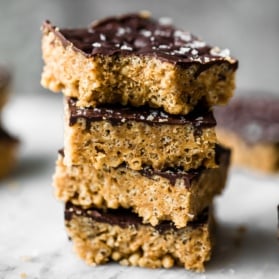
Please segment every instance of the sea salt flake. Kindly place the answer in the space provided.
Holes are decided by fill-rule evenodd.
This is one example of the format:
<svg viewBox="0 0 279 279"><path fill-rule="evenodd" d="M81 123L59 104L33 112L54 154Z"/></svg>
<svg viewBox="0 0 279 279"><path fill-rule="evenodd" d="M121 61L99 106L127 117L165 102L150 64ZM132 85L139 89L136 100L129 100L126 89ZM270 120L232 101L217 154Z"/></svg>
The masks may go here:
<svg viewBox="0 0 279 279"><path fill-rule="evenodd" d="M147 115L149 116L145 119L148 121L153 121L154 120L154 116L151 114L152 115Z"/></svg>
<svg viewBox="0 0 279 279"><path fill-rule="evenodd" d="M122 50L127 50L132 51L133 50L132 47L125 45L123 45L119 48Z"/></svg>
<svg viewBox="0 0 279 279"><path fill-rule="evenodd" d="M101 47L101 43L97 42L93 42L95 43L92 43L92 46L97 48Z"/></svg>
<svg viewBox="0 0 279 279"><path fill-rule="evenodd" d="M144 29L140 31L141 34L146 37L150 37L152 33L151 31Z"/></svg>
<svg viewBox="0 0 279 279"><path fill-rule="evenodd" d="M170 36L170 32L169 31L159 30L155 30L154 34L155 36L168 37Z"/></svg>
<svg viewBox="0 0 279 279"><path fill-rule="evenodd" d="M181 52L186 53L190 51L190 48L188 47L181 47L180 50Z"/></svg>
<svg viewBox="0 0 279 279"><path fill-rule="evenodd" d="M179 38L182 39L182 40L187 42L191 40L191 34L189 33L184 32L180 30L176 30L174 33L174 36Z"/></svg>
<svg viewBox="0 0 279 279"><path fill-rule="evenodd" d="M191 54L193 55L197 55L198 54L198 50L194 49L192 49Z"/></svg>
<svg viewBox="0 0 279 279"><path fill-rule="evenodd" d="M204 62L206 63L210 61L210 58L206 57L204 57Z"/></svg>
<svg viewBox="0 0 279 279"><path fill-rule="evenodd" d="M203 41L200 41L196 40L192 42L188 45L192 48L197 48L195 49L200 48L207 46L205 45L207 44Z"/></svg>
<svg viewBox="0 0 279 279"><path fill-rule="evenodd" d="M106 40L106 36L104 34L100 34L100 39L101 41L105 41Z"/></svg>
<svg viewBox="0 0 279 279"><path fill-rule="evenodd" d="M215 47L210 50L210 54L214 56L226 57L230 56L230 51L229 49L225 49L221 50L219 47Z"/></svg>
<svg viewBox="0 0 279 279"><path fill-rule="evenodd" d="M168 115L163 112L160 112L160 116L163 117L168 118Z"/></svg>
<svg viewBox="0 0 279 279"><path fill-rule="evenodd" d="M169 49L169 46L167 45L159 45L158 48L161 49Z"/></svg>
<svg viewBox="0 0 279 279"><path fill-rule="evenodd" d="M190 60L192 61L202 63L202 61L201 57L194 57Z"/></svg>
<svg viewBox="0 0 279 279"><path fill-rule="evenodd" d="M121 28L118 28L116 35L119 36L120 36L124 35L126 31L125 32L125 28L119 27Z"/></svg>

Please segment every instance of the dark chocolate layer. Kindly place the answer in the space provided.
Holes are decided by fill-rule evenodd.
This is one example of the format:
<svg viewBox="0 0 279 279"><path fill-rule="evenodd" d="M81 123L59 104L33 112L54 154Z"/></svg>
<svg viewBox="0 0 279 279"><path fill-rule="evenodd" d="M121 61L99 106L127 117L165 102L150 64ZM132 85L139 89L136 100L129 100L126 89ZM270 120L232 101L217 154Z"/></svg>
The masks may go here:
<svg viewBox="0 0 279 279"><path fill-rule="evenodd" d="M232 99L230 103L225 107L216 107L214 110L217 121L219 127L225 129L230 130L236 133L249 144L264 143L279 143L279 96L262 93L259 96L258 92L253 92L254 94L250 92L242 91L240 95Z"/></svg>
<svg viewBox="0 0 279 279"><path fill-rule="evenodd" d="M81 216L92 219L97 222L103 223L107 223L111 225L117 225L123 228L131 226L135 226L144 225L142 222L142 218L137 215L130 210L121 208L119 209L108 209L105 211L101 209L91 208L85 209L79 206L73 204L67 201L65 208L64 217L66 221L70 221L75 216ZM207 208L193 221L189 222L187 226L191 227L195 227L204 225L208 221L209 213L209 208ZM158 225L154 227L157 230L162 233L169 230L178 230L171 221L164 221Z"/></svg>
<svg viewBox="0 0 279 279"><path fill-rule="evenodd" d="M207 169L202 167L198 169L186 171L184 171L178 168L174 169L162 170L163 171L157 170L155 170L148 167L147 167L142 170L139 172L143 175L149 177L151 180L153 176L157 175L162 177L168 179L173 186L174 186L176 182L178 179L183 180L185 188L190 188L193 182L197 180L198 179L200 175L204 174L205 172L209 172L213 170L211 169ZM230 162L230 150L219 145L216 145L215 152L215 159L216 163L225 167L228 167Z"/></svg>
<svg viewBox="0 0 279 279"><path fill-rule="evenodd" d="M200 66L198 70L199 73L205 70L213 64L223 63L225 60L234 71L238 67L238 62L229 56L229 49L221 50L215 47L211 47L192 34L175 28L166 18L162 18L157 21L143 14L129 14L117 17L112 17L99 21L94 22L88 28L78 29L57 29L48 21L44 23L44 28L53 32L59 37L65 46L72 44L76 50L89 57L97 55L149 55L176 65L186 68L193 64L197 64Z"/></svg>
<svg viewBox="0 0 279 279"><path fill-rule="evenodd" d="M69 98L68 102L70 113L70 124L71 126L75 124L78 118L83 118L87 121L87 126L90 127L90 123L94 121L101 121L105 120L110 122L115 125L123 123L127 121L131 121L144 122L150 125L179 125L192 124L196 128L206 128L213 127L217 124L212 113L212 112L205 108L199 107L192 112L187 115L173 115L169 114L157 109L152 109L148 107L142 107L134 108L136 107L118 106L110 106L94 108L81 108L76 106L77 99Z"/></svg>
<svg viewBox="0 0 279 279"><path fill-rule="evenodd" d="M179 168L175 168L164 170L155 170L149 167L145 167L139 171L142 175L147 177L151 179L156 175L168 179L171 185L175 186L177 179L182 179L186 188L190 188L193 181L197 180L201 174L212 171L214 169L207 169L202 167L194 170L184 171ZM231 150L220 145L215 145L215 158L216 164L220 165L224 167L228 167L230 163ZM64 157L64 149L62 148L57 152ZM126 164L123 164L118 167L126 167Z"/></svg>

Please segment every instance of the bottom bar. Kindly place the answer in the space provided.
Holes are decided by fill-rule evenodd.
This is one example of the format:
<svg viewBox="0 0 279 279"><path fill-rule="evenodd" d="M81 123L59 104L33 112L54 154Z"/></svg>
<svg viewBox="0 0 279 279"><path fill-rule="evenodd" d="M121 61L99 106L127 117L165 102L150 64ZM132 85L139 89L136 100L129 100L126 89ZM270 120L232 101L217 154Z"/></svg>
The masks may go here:
<svg viewBox="0 0 279 279"><path fill-rule="evenodd" d="M213 223L211 210L205 208L195 221L191 221L185 228L177 229L172 222L163 222L154 227L143 223L141 218L127 209L120 209L103 211L95 208L84 209L68 202L65 208L65 223L68 234L73 242L75 251L88 265L96 265L105 263L109 261L116 261L123 265L127 265L154 268L164 267L169 268L175 265L182 266L189 270L204 271L204 263L209 260L211 256L212 240L212 227Z"/></svg>

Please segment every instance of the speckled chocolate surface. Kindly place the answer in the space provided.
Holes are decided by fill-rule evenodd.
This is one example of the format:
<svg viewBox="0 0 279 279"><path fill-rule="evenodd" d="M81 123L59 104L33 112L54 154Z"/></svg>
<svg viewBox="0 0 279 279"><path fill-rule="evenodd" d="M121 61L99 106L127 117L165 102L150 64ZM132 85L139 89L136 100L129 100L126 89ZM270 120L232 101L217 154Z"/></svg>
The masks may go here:
<svg viewBox="0 0 279 279"><path fill-rule="evenodd" d="M144 122L150 125L179 125L192 124L196 128L206 128L213 127L217 124L211 111L206 108L202 107L197 107L197 109L187 115L172 115L164 112L160 110L152 109L148 107L139 107L115 106L106 106L95 108L83 108L76 106L77 99L69 98L68 100L68 104L70 112L70 125L74 125L78 118L84 118L89 126L91 122L96 121L101 121L103 120L108 121L115 125L123 123L127 121L131 121Z"/></svg>
<svg viewBox="0 0 279 279"><path fill-rule="evenodd" d="M143 225L142 218L137 215L130 210L121 208L117 209L108 209L105 211L101 209L93 208L94 207L85 209L79 206L75 205L70 202L66 202L65 208L64 217L66 221L70 221L74 216L81 216L92 219L97 222L110 224L111 225L117 225L123 228L131 226L136 226ZM201 213L195 220L188 223L187 227L194 227L201 226L208 221L209 213L209 208L205 208ZM173 223L169 221L164 221L153 228L162 233L169 230L180 230L175 227Z"/></svg>
<svg viewBox="0 0 279 279"><path fill-rule="evenodd" d="M230 56L230 52L227 48L222 50L217 47L212 47L197 37L188 32L175 28L167 18L162 18L155 20L144 14L138 14L129 14L117 17L112 17L99 21L93 22L88 28L78 29L59 29L54 26L47 20L44 24L44 29L55 33L61 40L64 46L73 44L75 50L79 51L85 55L90 57L96 55L147 55L157 57L157 58L186 68L195 63L200 65L199 72L206 70L210 65L227 62L230 67L235 70L239 62Z"/></svg>
<svg viewBox="0 0 279 279"><path fill-rule="evenodd" d="M238 91L238 96L232 99L228 106L222 107L216 107L214 110L215 116L219 127L225 129L235 132L244 140L249 144L264 143L279 143L279 96L265 92Z"/></svg>

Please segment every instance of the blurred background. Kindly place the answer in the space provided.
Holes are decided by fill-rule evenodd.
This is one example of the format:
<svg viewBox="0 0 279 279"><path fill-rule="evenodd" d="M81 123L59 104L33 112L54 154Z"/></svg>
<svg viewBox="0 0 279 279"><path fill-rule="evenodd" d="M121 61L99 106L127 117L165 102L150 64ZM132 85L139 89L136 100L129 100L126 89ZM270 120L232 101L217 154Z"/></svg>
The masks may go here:
<svg viewBox="0 0 279 279"><path fill-rule="evenodd" d="M259 0L152 0L66 0L0 0L0 64L6 64L13 70L14 78L14 94L38 94L46 91L40 85L40 75L42 67L40 44L40 26L45 19L49 19L54 24L60 27L83 27L88 25L92 20L115 14L119 14L141 10L150 10L154 17L168 16L172 18L175 25L198 35L211 44L230 49L232 54L240 60L240 66L237 80L239 88L262 89L278 93L279 61L278 47L279 43L279 0Z"/></svg>

